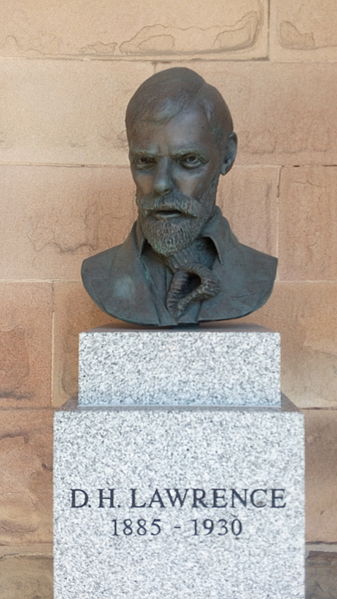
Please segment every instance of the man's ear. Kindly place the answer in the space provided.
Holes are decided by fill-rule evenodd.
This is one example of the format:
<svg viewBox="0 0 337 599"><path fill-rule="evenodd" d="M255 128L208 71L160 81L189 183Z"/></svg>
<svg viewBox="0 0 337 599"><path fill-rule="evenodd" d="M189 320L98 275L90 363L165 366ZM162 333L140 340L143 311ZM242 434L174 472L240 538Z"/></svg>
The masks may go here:
<svg viewBox="0 0 337 599"><path fill-rule="evenodd" d="M229 134L226 145L224 160L220 171L223 176L228 173L232 167L234 163L236 157L237 151L237 136L235 132Z"/></svg>

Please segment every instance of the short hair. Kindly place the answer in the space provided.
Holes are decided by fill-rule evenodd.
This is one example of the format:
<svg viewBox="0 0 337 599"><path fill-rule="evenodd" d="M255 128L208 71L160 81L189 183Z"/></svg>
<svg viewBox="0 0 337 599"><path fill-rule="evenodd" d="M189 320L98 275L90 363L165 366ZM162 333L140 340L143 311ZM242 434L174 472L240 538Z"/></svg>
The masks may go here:
<svg viewBox="0 0 337 599"><path fill-rule="evenodd" d="M192 105L200 107L204 112L216 141L220 144L226 141L228 135L233 132L233 121L227 104L216 88L206 82L201 76L191 69L180 67L165 70L155 74L143 82L129 101L126 112L126 123L127 135L129 140L136 123L142 120L156 122L167 122L179 113Z"/></svg>

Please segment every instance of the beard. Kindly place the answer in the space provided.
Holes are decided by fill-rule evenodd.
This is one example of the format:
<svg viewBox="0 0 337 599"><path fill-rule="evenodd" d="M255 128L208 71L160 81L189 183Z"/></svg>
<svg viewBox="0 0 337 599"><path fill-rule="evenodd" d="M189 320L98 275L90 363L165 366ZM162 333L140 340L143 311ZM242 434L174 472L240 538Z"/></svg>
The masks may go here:
<svg viewBox="0 0 337 599"><path fill-rule="evenodd" d="M138 219L143 235L155 252L164 256L169 256L191 245L200 234L204 226L214 212L218 176L212 180L208 189L197 199L185 195L175 191L162 196L151 194L142 197L137 191L136 202L138 206ZM156 218L156 211L176 211L177 215L170 218Z"/></svg>

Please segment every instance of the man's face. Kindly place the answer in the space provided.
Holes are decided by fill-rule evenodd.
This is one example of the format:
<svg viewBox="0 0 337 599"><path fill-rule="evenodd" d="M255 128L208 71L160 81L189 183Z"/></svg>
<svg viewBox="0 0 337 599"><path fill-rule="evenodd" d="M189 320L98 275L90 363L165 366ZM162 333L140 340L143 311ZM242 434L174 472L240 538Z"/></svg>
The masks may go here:
<svg viewBox="0 0 337 599"><path fill-rule="evenodd" d="M170 255L190 245L199 235L204 225L212 215L215 203L216 191L221 164L220 152L203 111L197 107L192 107L180 112L166 123L141 121L135 126L129 141L131 170L136 186L136 200L138 208L138 217L144 236L156 252L165 255Z"/></svg>

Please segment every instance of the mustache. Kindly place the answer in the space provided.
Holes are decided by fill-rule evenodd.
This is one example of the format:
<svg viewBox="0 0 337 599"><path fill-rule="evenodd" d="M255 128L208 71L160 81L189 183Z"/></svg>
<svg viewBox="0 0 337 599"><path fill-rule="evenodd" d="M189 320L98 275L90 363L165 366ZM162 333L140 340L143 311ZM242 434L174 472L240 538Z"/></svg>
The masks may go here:
<svg viewBox="0 0 337 599"><path fill-rule="evenodd" d="M198 218L200 211L200 207L199 202L181 193L172 192L164 196L159 196L151 194L144 196L136 196L137 203L144 215L147 216L154 212L161 210L165 211L179 211L182 215L194 218Z"/></svg>

